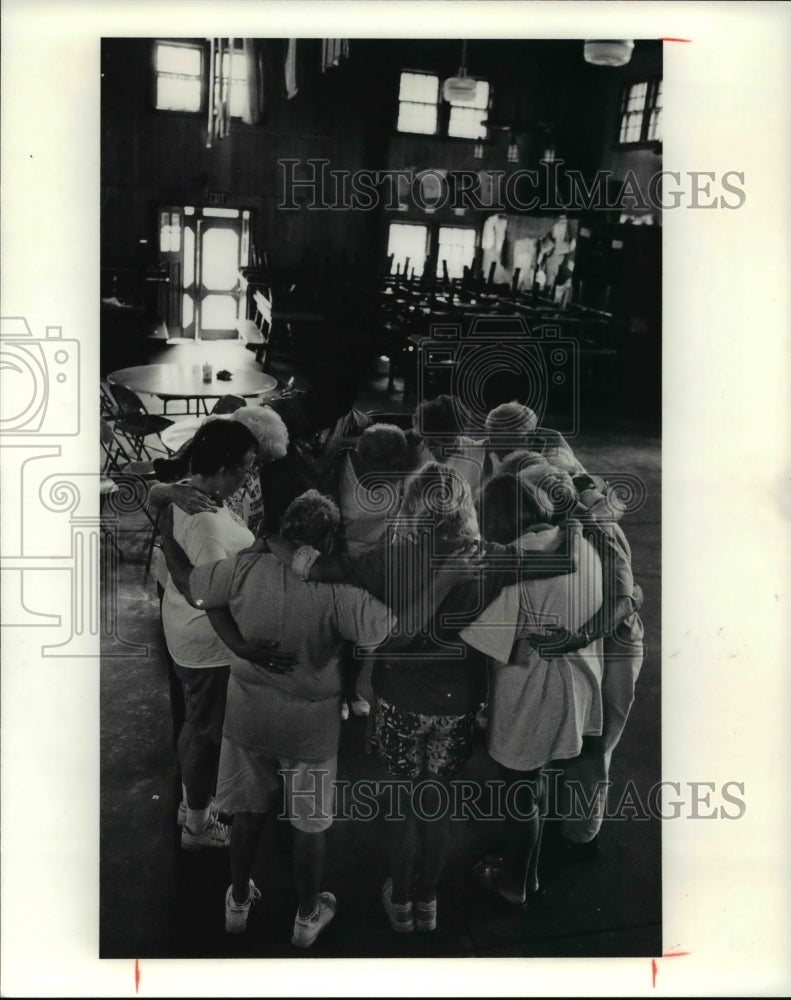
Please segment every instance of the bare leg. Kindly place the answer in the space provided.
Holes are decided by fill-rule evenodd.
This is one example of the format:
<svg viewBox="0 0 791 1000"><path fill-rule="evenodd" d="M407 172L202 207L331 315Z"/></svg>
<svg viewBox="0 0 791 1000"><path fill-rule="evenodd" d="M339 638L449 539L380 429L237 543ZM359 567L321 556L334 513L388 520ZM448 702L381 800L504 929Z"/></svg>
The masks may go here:
<svg viewBox="0 0 791 1000"><path fill-rule="evenodd" d="M400 819L390 818L385 820L387 827L387 841L390 870L393 883L392 902L401 905L409 902L412 897L412 884L418 847L417 822L409 804L405 806L406 814Z"/></svg>
<svg viewBox="0 0 791 1000"><path fill-rule="evenodd" d="M437 815L436 819L421 818L417 820L417 828L421 849L417 886L417 898L422 902L432 901L436 898L438 884L447 856L451 835L451 819L447 809L443 809L443 803L436 789L423 794L421 805L427 816Z"/></svg>
<svg viewBox="0 0 791 1000"><path fill-rule="evenodd" d="M505 865L499 881L499 890L504 897L514 903L524 902L527 892L538 891L538 862L541 836L543 828L542 812L546 803L546 784L539 770L521 773L509 771L506 776L509 784L506 796L507 807Z"/></svg>
<svg viewBox="0 0 791 1000"><path fill-rule="evenodd" d="M236 903L243 903L247 900L249 889L249 881L252 875L256 855L267 814L263 813L240 812L235 814L231 829L230 852L230 863L233 888L233 897Z"/></svg>
<svg viewBox="0 0 791 1000"><path fill-rule="evenodd" d="M196 733L191 723L187 721L182 728L178 741L178 753L183 783L187 790L187 804L189 809L200 810L208 808L216 780L220 749L219 745L206 736Z"/></svg>
<svg viewBox="0 0 791 1000"><path fill-rule="evenodd" d="M299 901L299 916L308 918L316 909L324 865L326 836L324 831L316 833L308 833L294 829L294 869Z"/></svg>
<svg viewBox="0 0 791 1000"><path fill-rule="evenodd" d="M546 776L541 771L539 779L538 820L538 833L528 860L525 888L528 894L537 892L539 888L538 866L539 862L543 830L548 801L548 790Z"/></svg>

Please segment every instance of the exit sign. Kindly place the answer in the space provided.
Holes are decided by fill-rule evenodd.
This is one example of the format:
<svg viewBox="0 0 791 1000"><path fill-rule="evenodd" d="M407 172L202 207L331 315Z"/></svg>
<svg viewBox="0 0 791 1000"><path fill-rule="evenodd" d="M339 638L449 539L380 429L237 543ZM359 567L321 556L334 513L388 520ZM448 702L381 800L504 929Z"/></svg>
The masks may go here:
<svg viewBox="0 0 791 1000"><path fill-rule="evenodd" d="M226 194L223 192L208 192L208 205L219 206L225 205L226 201Z"/></svg>

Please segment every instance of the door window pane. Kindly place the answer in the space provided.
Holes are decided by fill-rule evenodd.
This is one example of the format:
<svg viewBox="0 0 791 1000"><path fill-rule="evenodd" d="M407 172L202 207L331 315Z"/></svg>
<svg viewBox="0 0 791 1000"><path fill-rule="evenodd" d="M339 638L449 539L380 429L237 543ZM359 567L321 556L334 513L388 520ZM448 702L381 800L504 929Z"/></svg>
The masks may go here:
<svg viewBox="0 0 791 1000"><path fill-rule="evenodd" d="M201 303L201 328L207 330L228 329L234 327L237 319L237 302L231 295L209 295Z"/></svg>
<svg viewBox="0 0 791 1000"><path fill-rule="evenodd" d="M236 286L239 278L239 235L229 228L209 228L203 233L202 248L202 278L204 286L211 290L230 290Z"/></svg>

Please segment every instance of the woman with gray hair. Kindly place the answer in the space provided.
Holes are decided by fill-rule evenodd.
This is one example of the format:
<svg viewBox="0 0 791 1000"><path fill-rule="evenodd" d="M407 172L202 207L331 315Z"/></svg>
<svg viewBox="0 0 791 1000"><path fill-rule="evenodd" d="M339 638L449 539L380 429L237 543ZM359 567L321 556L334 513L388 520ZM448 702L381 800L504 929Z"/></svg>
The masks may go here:
<svg viewBox="0 0 791 1000"><path fill-rule="evenodd" d="M286 455L289 443L288 431L282 419L270 406L243 406L228 416L210 416L204 423L213 420L228 420L240 423L250 430L257 442L256 463L239 490L231 497L226 500L227 505L241 518L254 535L259 534L264 520L264 507L261 480L263 467L281 459ZM151 509L156 513L171 502L186 513L191 514L216 510L218 505L192 488L186 480L178 483L159 483L151 488L148 501Z"/></svg>
<svg viewBox="0 0 791 1000"><path fill-rule="evenodd" d="M562 434L555 430L538 426L538 418L533 410L515 400L498 405L488 413L485 425L487 448L484 470L484 480L497 472L505 456L517 449L526 449L541 454L546 460L572 475L581 474L585 471Z"/></svg>
<svg viewBox="0 0 791 1000"><path fill-rule="evenodd" d="M267 547L305 580L354 584L370 592L395 612L407 649L378 656L373 675L375 706L371 722L370 749L381 759L390 775L418 790L422 810L419 816L409 801L404 811L388 823L388 847L391 875L383 886L382 901L394 931L432 930L436 927L437 889L450 842L450 815L442 807L447 787L472 754L474 717L485 687L485 658L454 640L461 625L444 626L444 615L452 611L454 620L473 620L483 599L491 602L504 586L524 578L544 578L568 571L568 566L553 560L510 561L517 548L487 544L483 554L504 557L481 576L478 523L469 485L456 470L437 462L428 462L405 480L403 500L391 529L376 546L356 556L337 554L329 557L269 535ZM444 601L452 587L450 607Z"/></svg>
<svg viewBox="0 0 791 1000"><path fill-rule="evenodd" d="M520 907L539 890L538 864L547 798L545 768L553 761L576 757L582 748L584 737L599 736L602 730L602 651L600 638L588 637L584 627L603 606L602 566L594 547L583 537L582 526L572 521L552 524L552 505L539 489L520 476L499 474L488 481L483 489L484 529L487 537L502 543L515 540L525 551L553 552L566 540L577 564L571 574L544 581L526 581L506 589L460 637L491 660L491 685L487 747L506 785L505 854L486 857L473 868L476 880L506 902ZM557 621L572 633L581 632L581 640L548 663L532 639Z"/></svg>

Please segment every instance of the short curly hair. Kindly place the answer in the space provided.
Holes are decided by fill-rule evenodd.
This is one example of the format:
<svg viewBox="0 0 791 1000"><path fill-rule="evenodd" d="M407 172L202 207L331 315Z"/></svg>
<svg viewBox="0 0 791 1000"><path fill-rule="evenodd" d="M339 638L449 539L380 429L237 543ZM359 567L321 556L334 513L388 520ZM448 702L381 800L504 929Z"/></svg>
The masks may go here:
<svg viewBox="0 0 791 1000"><path fill-rule="evenodd" d="M264 463L272 462L285 456L289 442L289 435L285 424L279 414L270 407L255 405L238 409L232 414L230 419L246 426L252 433L258 443L260 461Z"/></svg>
<svg viewBox="0 0 791 1000"><path fill-rule="evenodd" d="M448 551L470 544L478 538L478 520L469 485L457 471L448 465L433 461L425 464L408 478L405 485L403 500L394 524L396 534L403 536L414 530L418 525L427 524L431 526L434 542L438 549Z"/></svg>
<svg viewBox="0 0 791 1000"><path fill-rule="evenodd" d="M400 472L406 469L408 456L407 438L403 430L395 425L382 423L372 425L364 430L357 442L356 449L362 472L366 473L385 472Z"/></svg>
<svg viewBox="0 0 791 1000"><path fill-rule="evenodd" d="M551 502L541 489L522 476L511 473L498 473L484 484L481 494L481 520L483 535L487 540L506 545L516 540L533 525L550 520L552 513Z"/></svg>
<svg viewBox="0 0 791 1000"><path fill-rule="evenodd" d="M470 421L469 415L459 399L447 394L442 394L433 399L425 400L418 405L413 416L413 428L422 437L429 440L446 438L452 440L461 434L465 425Z"/></svg>
<svg viewBox="0 0 791 1000"><path fill-rule="evenodd" d="M538 423L538 418L530 408L512 399L510 403L502 403L487 414L486 421L486 433L491 439L500 436L507 438L518 437L528 434L535 430Z"/></svg>
<svg viewBox="0 0 791 1000"><path fill-rule="evenodd" d="M192 441L190 456L190 472L199 475L212 475L223 469L231 470L242 465L247 454L256 451L257 443L251 431L243 425L219 417L205 421L198 429Z"/></svg>
<svg viewBox="0 0 791 1000"><path fill-rule="evenodd" d="M290 503L283 516L280 528L282 536L292 541L299 541L309 545L326 554L330 553L334 547L340 527L341 519L339 508L331 498L311 489L300 495Z"/></svg>

